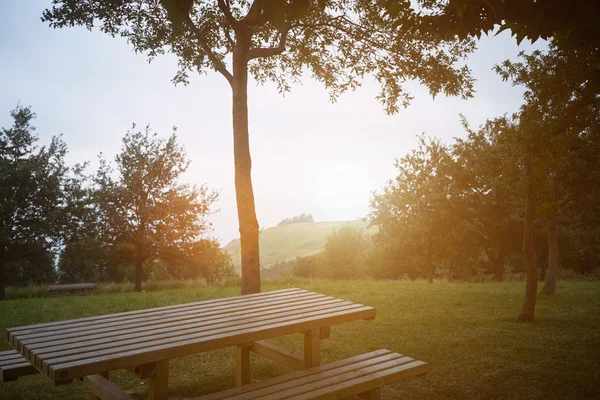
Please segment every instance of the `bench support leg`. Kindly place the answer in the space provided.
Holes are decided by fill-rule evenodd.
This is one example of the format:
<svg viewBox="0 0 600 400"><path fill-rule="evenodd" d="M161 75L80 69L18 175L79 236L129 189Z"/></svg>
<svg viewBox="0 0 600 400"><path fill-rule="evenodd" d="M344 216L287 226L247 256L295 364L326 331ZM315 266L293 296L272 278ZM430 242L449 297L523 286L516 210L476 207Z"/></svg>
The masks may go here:
<svg viewBox="0 0 600 400"><path fill-rule="evenodd" d="M246 345L236 346L236 386L239 387L250 383L250 356L251 344Z"/></svg>
<svg viewBox="0 0 600 400"><path fill-rule="evenodd" d="M366 400L380 400L381 398L381 390L380 388L376 388L367 392L358 395L361 399Z"/></svg>
<svg viewBox="0 0 600 400"><path fill-rule="evenodd" d="M305 368L308 368L320 365L320 351L321 329L313 329L305 332L304 337L304 360Z"/></svg>
<svg viewBox="0 0 600 400"><path fill-rule="evenodd" d="M105 373L100 373L99 375L106 379L108 381L110 381L109 376L109 372L103 372ZM98 400L102 400L102 398L98 396L95 396L95 399Z"/></svg>
<svg viewBox="0 0 600 400"><path fill-rule="evenodd" d="M155 363L154 374L150 377L148 395L148 400L167 400L168 396L168 360L164 360Z"/></svg>

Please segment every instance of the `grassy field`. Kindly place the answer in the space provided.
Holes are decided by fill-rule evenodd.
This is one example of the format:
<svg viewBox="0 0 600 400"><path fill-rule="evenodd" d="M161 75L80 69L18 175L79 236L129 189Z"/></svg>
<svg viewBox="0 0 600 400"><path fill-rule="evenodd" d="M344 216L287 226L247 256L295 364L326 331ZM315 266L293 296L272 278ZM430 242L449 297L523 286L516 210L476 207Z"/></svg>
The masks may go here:
<svg viewBox="0 0 600 400"><path fill-rule="evenodd" d="M377 307L378 317L373 321L362 321L333 327L330 338L322 343L323 360L327 362L381 348L386 348L429 362L432 369L427 377L403 382L386 388L382 393L385 399L600 399L600 282L560 282L556 297L539 296L536 324L519 324L514 322L522 302L524 283L463 284L406 282L368 282L314 282L297 286ZM86 297L31 299L0 302L0 328L109 313L235 295L239 291L235 288L206 288L169 290L149 293L117 293ZM231 348L170 361L170 398L179 399L223 389L234 385L234 360ZM29 376L14 382L0 383L0 399L92 399L78 383L57 387L41 376ZM143 399L148 384L124 372L111 373L111 379L138 399ZM268 361L252 357L252 377L257 380L288 372ZM302 345L300 334L274 340L278 344L299 352ZM267 285L264 290L280 289L283 285Z"/></svg>
<svg viewBox="0 0 600 400"><path fill-rule="evenodd" d="M368 229L368 222L358 220L354 221L339 221L299 223L273 227L263 230L260 235L260 257L262 266L268 268L277 262L285 261L296 258L298 256L307 256L318 252L323 248L329 235L336 229L346 226L350 226L356 229L364 230L367 235L375 233L377 228L372 227ZM232 257L235 268L239 271L241 263L240 246L239 240L235 240L223 247Z"/></svg>

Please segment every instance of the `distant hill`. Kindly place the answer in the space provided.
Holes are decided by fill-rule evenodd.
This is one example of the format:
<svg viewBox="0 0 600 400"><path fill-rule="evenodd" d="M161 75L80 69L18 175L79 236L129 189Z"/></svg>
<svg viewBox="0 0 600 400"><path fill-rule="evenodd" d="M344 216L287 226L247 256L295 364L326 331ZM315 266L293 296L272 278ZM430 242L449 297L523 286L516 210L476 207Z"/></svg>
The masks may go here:
<svg viewBox="0 0 600 400"><path fill-rule="evenodd" d="M335 230L347 225L365 231L366 237L378 232L376 227L368 228L368 222L357 220L355 221L339 221L317 222L295 223L268 228L263 230L260 235L260 255L262 268L268 268L278 262L294 259L298 256L305 256L317 253L323 248L329 235ZM238 238L227 244L224 248L231 256L236 270L240 271L241 266L240 243Z"/></svg>

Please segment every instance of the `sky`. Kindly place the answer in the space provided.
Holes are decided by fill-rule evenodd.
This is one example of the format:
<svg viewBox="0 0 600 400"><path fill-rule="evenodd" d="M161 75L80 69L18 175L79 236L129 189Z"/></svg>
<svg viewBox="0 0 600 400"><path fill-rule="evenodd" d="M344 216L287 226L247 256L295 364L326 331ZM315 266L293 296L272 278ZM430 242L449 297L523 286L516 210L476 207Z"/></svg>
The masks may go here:
<svg viewBox="0 0 600 400"><path fill-rule="evenodd" d="M10 111L19 103L30 107L38 115L35 123L41 144L48 143L52 136L61 134L69 149L68 164L89 161L93 171L100 151L110 160L120 151L122 137L134 122L140 127L150 124L153 130L166 138L177 125L178 140L185 146L191 165L183 180L191 184L205 184L221 193L210 218L214 228L213 236L224 244L239 236L235 201L230 87L222 76L211 72L193 75L189 86L174 86L171 80L175 74L177 60L171 55L161 56L149 64L144 54L136 54L126 40L79 28L52 29L40 21L41 11L50 6L51 0L0 1L0 127L11 126ZM491 68L506 59L516 60L519 52L544 47L544 42L516 44L507 31L495 37L483 37L478 44L478 49L466 62L476 80L474 98L467 100L440 96L432 99L427 90L413 82L406 86L415 98L409 107L389 117L375 98L380 87L369 78L354 92L344 94L335 104L330 104L327 89L309 77L282 97L274 85L249 85L249 128L257 218L262 229L274 226L282 219L304 213L312 213L316 221L351 220L368 215L370 194L395 176L394 160L403 156L416 145L416 135L424 133L449 143L456 137L465 136L458 114L464 114L473 128L483 124L486 119L517 111L522 102L522 89L502 81Z"/></svg>

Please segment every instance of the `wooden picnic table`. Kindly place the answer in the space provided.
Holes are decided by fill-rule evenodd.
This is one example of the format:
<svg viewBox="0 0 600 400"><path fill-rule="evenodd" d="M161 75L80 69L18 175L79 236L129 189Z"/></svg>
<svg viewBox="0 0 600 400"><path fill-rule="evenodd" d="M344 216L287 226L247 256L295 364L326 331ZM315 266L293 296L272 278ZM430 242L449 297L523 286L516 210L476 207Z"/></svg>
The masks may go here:
<svg viewBox="0 0 600 400"><path fill-rule="evenodd" d="M57 384L68 383L80 377L91 391L101 398L117 398L115 390L106 379L110 371L128 369L142 377L150 377L148 399L166 399L168 374L168 360L220 348L234 346L237 354L236 376L238 387L249 382L249 359L251 351L297 369L314 367L320 364L320 340L328 336L329 326L352 321L375 318L375 308L296 288L226 298L92 317L11 328L6 329L6 339L20 354L44 375ZM304 333L304 356L298 356L270 344L263 340L295 333Z"/></svg>

